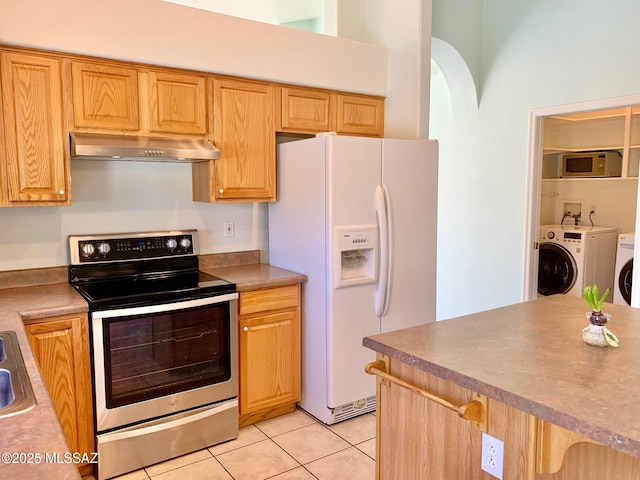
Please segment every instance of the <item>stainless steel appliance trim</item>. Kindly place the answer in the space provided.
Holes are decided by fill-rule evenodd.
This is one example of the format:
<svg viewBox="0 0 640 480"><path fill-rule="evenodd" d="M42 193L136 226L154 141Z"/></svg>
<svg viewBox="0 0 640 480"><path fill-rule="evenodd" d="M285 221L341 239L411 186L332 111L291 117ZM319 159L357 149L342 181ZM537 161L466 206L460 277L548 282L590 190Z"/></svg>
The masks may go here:
<svg viewBox="0 0 640 480"><path fill-rule="evenodd" d="M178 456L224 442L238 437L238 403L237 398L219 403L180 413L174 414L169 417L148 422L116 432L97 435L98 468L98 479L103 480ZM155 430L156 425L161 428Z"/></svg>
<svg viewBox="0 0 640 480"><path fill-rule="evenodd" d="M208 404L214 401L237 397L238 387L237 317L237 293L214 296L201 299L144 307L106 311L92 312L92 332L91 339L94 351L95 401L97 432L102 431L165 415ZM109 410L106 406L105 371L102 319L113 318L118 316L164 312L200 306L213 305L229 301L230 319L230 337L231 378L227 381L114 408Z"/></svg>
<svg viewBox="0 0 640 480"><path fill-rule="evenodd" d="M182 138L150 137L123 135L88 134L74 132L70 134L70 154L72 159L105 160L156 161L187 163L220 159L220 151L206 139L200 138Z"/></svg>
<svg viewBox="0 0 640 480"><path fill-rule="evenodd" d="M113 432L97 435L104 441L114 441L152 434L167 429L182 426L214 415L221 412L238 406L238 399L232 399L208 407L204 410L194 414L190 411L183 414L177 415L167 418L160 419L156 421L149 422L150 426L138 425Z"/></svg>
<svg viewBox="0 0 640 480"><path fill-rule="evenodd" d="M158 313L201 306L205 306L232 300L238 300L238 293L231 293L215 296L211 296L204 298L165 304L158 304L146 306L100 311L96 311L92 313L92 318L99 319L119 317L133 315L140 315Z"/></svg>

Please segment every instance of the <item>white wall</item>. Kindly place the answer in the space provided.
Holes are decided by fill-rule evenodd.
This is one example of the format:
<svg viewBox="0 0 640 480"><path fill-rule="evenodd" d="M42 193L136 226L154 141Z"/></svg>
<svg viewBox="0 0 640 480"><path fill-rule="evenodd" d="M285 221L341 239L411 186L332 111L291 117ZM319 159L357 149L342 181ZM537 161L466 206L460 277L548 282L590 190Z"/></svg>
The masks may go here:
<svg viewBox="0 0 640 480"><path fill-rule="evenodd" d="M387 95L387 50L383 47L235 18L154 0L112 0L105 2L78 0L0 0L0 43L77 53L237 75L248 77L379 95ZM261 249L266 260L268 229L266 204L204 204L191 202L190 165L115 162L111 163L72 161L73 206L67 207L0 209L0 270L6 270L63 265L67 264L67 235L190 228L201 229L202 254L251 249ZM222 233L224 220L235 220L235 239L224 239Z"/></svg>
<svg viewBox="0 0 640 480"><path fill-rule="evenodd" d="M223 205L191 202L191 166L186 164L138 162L112 162L81 160L73 160L71 169L73 188L73 207L10 208L0 209L0 271L68 264L68 247L67 236L73 234L132 232L196 228L200 231L201 250L204 254L253 249L266 249L268 221L265 204L244 203ZM223 238L223 222L231 219L235 224L235 237L231 239Z"/></svg>
<svg viewBox="0 0 640 480"><path fill-rule="evenodd" d="M0 0L0 43L12 44L192 69L377 95L387 95L387 51L384 47L237 18L156 0L110 0L106 2L78 0Z"/></svg>
<svg viewBox="0 0 640 480"><path fill-rule="evenodd" d="M385 103L385 137L405 139L428 138L429 126L430 55L431 41L431 0L404 0L400 1L376 0L361 2L361 37L364 41L386 46L389 50L388 85L388 96Z"/></svg>
<svg viewBox="0 0 640 480"><path fill-rule="evenodd" d="M596 213L591 219L597 226L612 226L617 228L619 233L633 232L635 228L636 206L638 183L638 178L632 179L548 179L542 180L542 191L540 218L540 224L559 224L562 220L564 203L579 204L583 207L581 217L580 225L590 225L589 214L591 206L597 206ZM571 220L566 218L565 223Z"/></svg>
<svg viewBox="0 0 640 480"><path fill-rule="evenodd" d="M640 16L640 3L634 0L614 0L604 3L598 0L484 0L481 48L481 78L477 111L455 102L454 98L469 93L451 90L453 134L451 149L441 153L440 164L452 166L440 176L439 195L438 316L441 319L521 301L523 284L526 177L528 150L529 112L536 108L639 93L640 62L633 61L640 39L637 20ZM455 15L456 1L434 0L440 9ZM434 24L440 19L434 15ZM446 38L449 32L440 32Z"/></svg>

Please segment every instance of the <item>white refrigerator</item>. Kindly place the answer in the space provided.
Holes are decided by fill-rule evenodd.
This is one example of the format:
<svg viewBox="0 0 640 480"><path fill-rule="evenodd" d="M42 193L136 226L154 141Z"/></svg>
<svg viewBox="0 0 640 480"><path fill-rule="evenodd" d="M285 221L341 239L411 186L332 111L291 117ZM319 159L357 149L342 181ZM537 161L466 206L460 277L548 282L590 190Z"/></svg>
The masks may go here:
<svg viewBox="0 0 640 480"><path fill-rule="evenodd" d="M280 144L277 151L278 201L269 205L269 261L271 265L305 274L308 278L302 289L302 391L299 406L326 424L332 424L375 409L375 378L364 373L364 366L375 359L374 352L362 346L362 337L435 321L436 281L436 235L438 142L434 140L401 140L354 137L323 133L313 138Z"/></svg>

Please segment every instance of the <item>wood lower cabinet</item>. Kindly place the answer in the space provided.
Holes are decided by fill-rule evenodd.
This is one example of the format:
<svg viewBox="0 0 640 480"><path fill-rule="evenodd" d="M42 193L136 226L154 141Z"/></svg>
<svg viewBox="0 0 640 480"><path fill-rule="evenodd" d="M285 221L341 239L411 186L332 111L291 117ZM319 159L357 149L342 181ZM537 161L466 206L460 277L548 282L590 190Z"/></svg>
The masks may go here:
<svg viewBox="0 0 640 480"><path fill-rule="evenodd" d="M413 479L447 480L454 479L490 480L496 478L481 469L482 451L482 431L471 422L460 417L457 412L402 386L378 377L377 384L377 424L376 467L378 480ZM503 480L612 480L640 478L640 460L594 442L585 437L489 398L484 409L484 427L487 434L504 442L504 461ZM392 376L457 406L466 404L476 398L477 394L458 385L387 357L378 356L388 362L388 371Z"/></svg>
<svg viewBox="0 0 640 480"><path fill-rule="evenodd" d="M241 292L239 302L239 337L240 389L239 393L240 405L240 425L244 426L295 410L295 405L300 396L300 285L289 286Z"/></svg>
<svg viewBox="0 0 640 480"><path fill-rule="evenodd" d="M47 387L68 443L71 452L90 453L95 451L90 361L88 333L88 319L86 314L73 314L41 320L36 322L26 322L25 327L32 351L40 369L44 382ZM93 469L91 464L80 464L79 469L82 474L90 473Z"/></svg>
<svg viewBox="0 0 640 480"><path fill-rule="evenodd" d="M0 110L0 177L1 183L0 206L58 206L71 204L69 157L63 113L61 60L53 57L15 52L0 52L1 99Z"/></svg>
<svg viewBox="0 0 640 480"><path fill-rule="evenodd" d="M381 137L384 135L384 98L380 97L373 97L342 94L337 94L337 125L336 130L338 134L348 134Z"/></svg>

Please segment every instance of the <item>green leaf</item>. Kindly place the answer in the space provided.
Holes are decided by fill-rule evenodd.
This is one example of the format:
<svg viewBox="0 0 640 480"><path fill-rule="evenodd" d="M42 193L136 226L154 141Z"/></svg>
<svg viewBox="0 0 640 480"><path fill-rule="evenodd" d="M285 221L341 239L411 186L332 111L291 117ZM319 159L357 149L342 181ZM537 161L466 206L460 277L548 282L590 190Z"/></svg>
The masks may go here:
<svg viewBox="0 0 640 480"><path fill-rule="evenodd" d="M596 284L592 286L585 286L582 293L584 298L588 303L591 308L593 312L600 312L603 304L610 292L608 287L602 296L603 297L599 297L599 293L598 288Z"/></svg>

